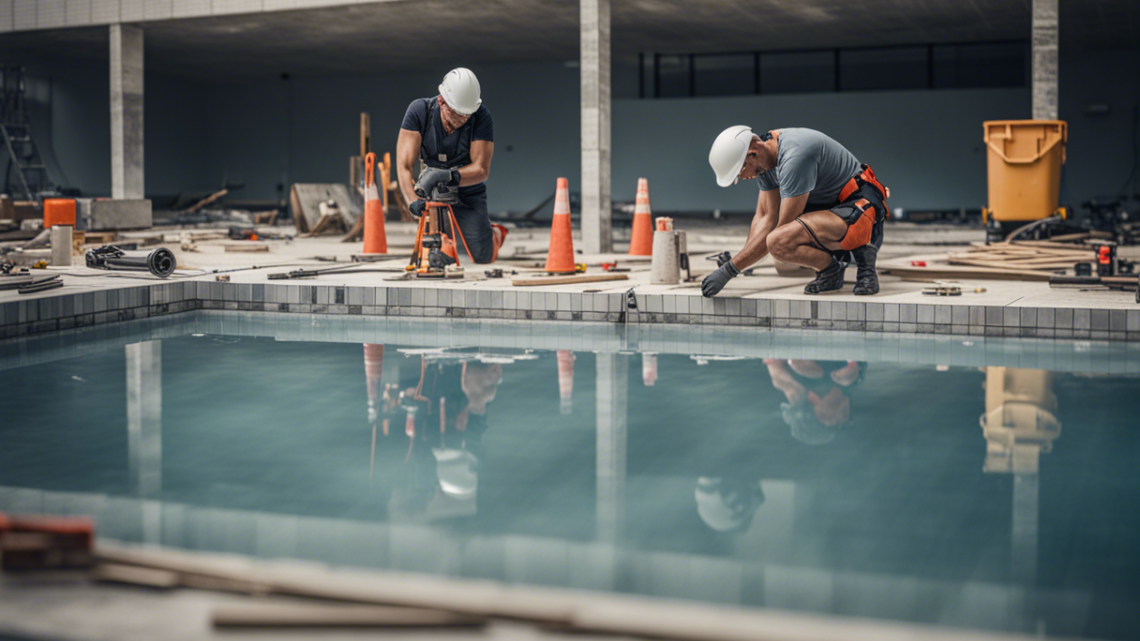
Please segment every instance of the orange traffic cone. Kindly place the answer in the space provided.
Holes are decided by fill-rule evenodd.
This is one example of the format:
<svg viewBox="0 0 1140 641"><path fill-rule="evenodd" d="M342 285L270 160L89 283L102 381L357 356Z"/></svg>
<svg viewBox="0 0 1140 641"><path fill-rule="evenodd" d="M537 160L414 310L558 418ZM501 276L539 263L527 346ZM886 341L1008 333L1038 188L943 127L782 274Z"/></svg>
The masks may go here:
<svg viewBox="0 0 1140 641"><path fill-rule="evenodd" d="M549 273L575 273L574 252L572 243L571 220L569 201L568 180L564 178L558 178L552 225L549 251L545 271Z"/></svg>
<svg viewBox="0 0 1140 641"><path fill-rule="evenodd" d="M363 344L368 399L370 410L379 403L379 384L381 380L383 366L384 344L370 344Z"/></svg>
<svg viewBox="0 0 1140 641"><path fill-rule="evenodd" d="M370 153L365 156L366 172L365 184L364 238L363 254L387 254L387 247L385 227L385 215L383 205L375 178L376 157L374 153Z"/></svg>
<svg viewBox="0 0 1140 641"><path fill-rule="evenodd" d="M642 366L643 384L647 387L651 387L655 385L658 375L658 362L656 353L642 353Z"/></svg>
<svg viewBox="0 0 1140 641"><path fill-rule="evenodd" d="M558 377L561 403L559 412L563 415L568 415L572 413L572 398L573 388L574 366L575 357L571 350L557 350Z"/></svg>
<svg viewBox="0 0 1140 641"><path fill-rule="evenodd" d="M629 255L634 256L652 256L653 236L653 227L649 199L647 178L640 178L638 182L630 248Z"/></svg>

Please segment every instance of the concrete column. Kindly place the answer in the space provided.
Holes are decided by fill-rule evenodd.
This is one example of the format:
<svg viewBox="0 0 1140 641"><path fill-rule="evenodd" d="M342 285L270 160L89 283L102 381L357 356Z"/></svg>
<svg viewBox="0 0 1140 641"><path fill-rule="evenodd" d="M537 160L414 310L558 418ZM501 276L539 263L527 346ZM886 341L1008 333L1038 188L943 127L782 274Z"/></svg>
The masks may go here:
<svg viewBox="0 0 1140 641"><path fill-rule="evenodd" d="M1039 490L1038 473L1015 473L1014 478L1012 509L1011 553L1013 573L1016 578L1023 581L1031 582L1036 579L1038 540Z"/></svg>
<svg viewBox="0 0 1140 641"><path fill-rule="evenodd" d="M161 492L161 455L162 381L161 340L126 345L127 387L128 452L132 477L135 481L141 498L157 498Z"/></svg>
<svg viewBox="0 0 1140 641"><path fill-rule="evenodd" d="M614 353L598 353L596 357L596 497L596 528L598 541L614 542L621 531L624 512L624 491L626 478L627 416L628 386L628 356Z"/></svg>
<svg viewBox="0 0 1140 641"><path fill-rule="evenodd" d="M1033 119L1044 120L1058 120L1058 47L1059 37L1058 0L1032 0L1032 109Z"/></svg>
<svg viewBox="0 0 1140 641"><path fill-rule="evenodd" d="M612 252L611 157L611 101L610 0L581 0L580 24L581 36L580 53L581 101L582 209L582 225L583 248L587 255Z"/></svg>
<svg viewBox="0 0 1140 641"><path fill-rule="evenodd" d="M110 28L110 54L111 138L112 198L117 199L144 199L144 46L143 29L129 25L113 24Z"/></svg>

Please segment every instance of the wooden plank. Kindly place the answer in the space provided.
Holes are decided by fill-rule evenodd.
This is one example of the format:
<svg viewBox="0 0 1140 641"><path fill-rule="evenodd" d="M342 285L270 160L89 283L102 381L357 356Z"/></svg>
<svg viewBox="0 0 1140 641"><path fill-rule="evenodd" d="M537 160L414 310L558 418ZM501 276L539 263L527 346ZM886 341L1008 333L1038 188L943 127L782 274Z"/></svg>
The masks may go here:
<svg viewBox="0 0 1140 641"><path fill-rule="evenodd" d="M214 193L188 208L182 211L181 213L192 213L218 200L228 194L228 189L223 189Z"/></svg>
<svg viewBox="0 0 1140 641"><path fill-rule="evenodd" d="M335 183L297 183L293 185L291 194L296 193L293 213L299 233L307 233L314 229L320 218L319 204L323 201L333 200L337 203L339 211L344 218L346 229L352 226L363 211L362 201L352 197L347 184ZM301 226L302 217L304 221L304 230Z"/></svg>
<svg viewBox="0 0 1140 641"><path fill-rule="evenodd" d="M263 243L247 242L241 243L228 243L224 245L225 253L267 253L270 251L269 246Z"/></svg>
<svg viewBox="0 0 1140 641"><path fill-rule="evenodd" d="M352 627L416 628L431 627L479 627L487 624L487 617L460 614L432 609L359 605L325 605L294 603L218 606L211 614L212 626L227 628L288 628L305 627L335 628Z"/></svg>
<svg viewBox="0 0 1140 641"><path fill-rule="evenodd" d="M952 265L965 265L996 269L1016 269L1018 268L1014 265L997 261L990 261L974 259L953 257L949 257L946 261ZM1072 268L1073 263L1065 262L1059 262L1051 264L1036 264L1025 268L1025 272L1031 269L1051 270Z"/></svg>
<svg viewBox="0 0 1140 641"><path fill-rule="evenodd" d="M92 572L93 581L124 584L143 587L168 589L180 586L180 576L175 572L165 570L110 563L104 563L97 566Z"/></svg>
<svg viewBox="0 0 1140 641"><path fill-rule="evenodd" d="M1015 268L1027 268L1031 269L1046 266L1058 265L1071 267L1075 262L1083 262L1094 259L1090 256L1080 257L1048 256L1011 259L1007 260L969 254L950 254L947 262L966 261L991 263L996 266ZM971 262L963 262L963 264L971 264Z"/></svg>
<svg viewBox="0 0 1140 641"><path fill-rule="evenodd" d="M366 112L361 112L360 117L360 155L363 159L371 150L370 142L371 140L370 129L370 115Z"/></svg>
<svg viewBox="0 0 1140 641"><path fill-rule="evenodd" d="M1023 281L1047 282L1053 274L1042 271L984 268L973 266L954 266L912 267L908 265L885 263L880 263L878 267L880 272L896 275L906 280L933 281L947 279L1006 280Z"/></svg>
<svg viewBox="0 0 1140 641"><path fill-rule="evenodd" d="M628 276L624 274L582 274L580 275L556 276L516 279L512 280L512 285L521 287L534 286L571 284L627 280Z"/></svg>

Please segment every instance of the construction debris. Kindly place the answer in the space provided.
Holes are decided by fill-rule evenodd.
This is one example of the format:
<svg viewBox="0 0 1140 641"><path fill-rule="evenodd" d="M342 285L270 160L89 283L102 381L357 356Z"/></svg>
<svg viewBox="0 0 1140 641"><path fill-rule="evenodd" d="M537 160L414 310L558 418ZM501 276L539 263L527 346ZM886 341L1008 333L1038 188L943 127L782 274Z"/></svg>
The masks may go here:
<svg viewBox="0 0 1140 641"><path fill-rule="evenodd" d="M1071 269L1076 263L1093 261L1097 258L1095 248L1080 244L1051 241L1010 241L996 244L974 246L966 253L950 254L947 259L951 265L966 265L985 268L1052 271Z"/></svg>

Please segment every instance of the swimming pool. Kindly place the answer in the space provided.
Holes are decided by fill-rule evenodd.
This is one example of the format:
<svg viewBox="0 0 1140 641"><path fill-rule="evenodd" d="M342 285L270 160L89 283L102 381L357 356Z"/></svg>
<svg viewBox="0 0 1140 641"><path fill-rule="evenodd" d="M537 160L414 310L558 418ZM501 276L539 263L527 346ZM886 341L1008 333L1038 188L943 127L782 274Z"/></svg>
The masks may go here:
<svg viewBox="0 0 1140 641"><path fill-rule="evenodd" d="M1137 481L1140 346L1092 342L717 328L441 321L203 312L0 342L0 511L94 514L101 537L186 548L317 560L329 563L1006 631L1121 639L1140 636L1140 485Z"/></svg>

